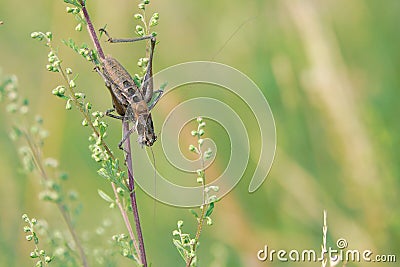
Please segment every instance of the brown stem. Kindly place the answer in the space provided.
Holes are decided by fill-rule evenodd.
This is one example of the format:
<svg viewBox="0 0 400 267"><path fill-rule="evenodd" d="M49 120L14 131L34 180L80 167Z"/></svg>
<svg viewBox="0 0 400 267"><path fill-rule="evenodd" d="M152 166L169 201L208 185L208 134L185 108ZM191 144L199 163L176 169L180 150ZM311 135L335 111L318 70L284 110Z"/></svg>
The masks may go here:
<svg viewBox="0 0 400 267"><path fill-rule="evenodd" d="M82 11L84 15L85 20L87 24L88 31L90 35L94 45L95 46L99 56L101 59L105 59L105 56L100 44L100 43L93 25L91 21L87 10L85 4L83 0L79 1L82 7Z"/></svg>
<svg viewBox="0 0 400 267"><path fill-rule="evenodd" d="M136 200L135 187L135 183L133 174L132 159L130 144L130 137L128 136L124 144L124 149L126 152L126 162L128 169L129 188L130 192L131 205L133 213L136 226L137 237L139 242L139 251L141 260L143 267L147 267L147 262L145 250L143 237L140 223L140 219ZM129 132L129 122L125 120L123 122L123 136Z"/></svg>
<svg viewBox="0 0 400 267"><path fill-rule="evenodd" d="M147 267L147 263L142 232L141 230L140 221L136 200L136 197L134 187L134 182L131 153L130 146L130 141L129 136L125 143L125 151L127 151L126 158L128 169L128 174L129 182L128 186L130 191L131 204L133 212L136 228L137 236L139 243L139 253L141 262L143 267ZM83 0L79 0L82 7L82 11L86 20L89 33L100 58L105 59L104 53L102 49L95 30L91 21L87 10L85 4ZM123 136L125 136L125 133L129 132L129 122L125 121L123 123Z"/></svg>
<svg viewBox="0 0 400 267"><path fill-rule="evenodd" d="M96 134L96 137L100 137L100 134L96 128L93 124L88 114L78 102L77 98L75 96L75 92L73 88L69 84L70 80L67 74L63 70L60 65L59 69L58 69L71 93L71 98L77 108L85 118L93 132ZM129 233L130 237L133 242L136 251L139 251L138 247L137 242L132 229L131 225L129 221L128 215L121 202L120 197L117 191L115 184L111 182L112 187L116 201L118 207L120 211L124 221L126 227ZM109 156L114 161L116 160L113 154L108 146L102 138L101 140L101 144L106 151ZM52 51L56 51L52 47L50 42L46 43ZM138 262L140 261L135 254L132 254L133 258ZM42 174L45 174L44 169L40 168ZM122 171L118 166L118 170L121 172Z"/></svg>

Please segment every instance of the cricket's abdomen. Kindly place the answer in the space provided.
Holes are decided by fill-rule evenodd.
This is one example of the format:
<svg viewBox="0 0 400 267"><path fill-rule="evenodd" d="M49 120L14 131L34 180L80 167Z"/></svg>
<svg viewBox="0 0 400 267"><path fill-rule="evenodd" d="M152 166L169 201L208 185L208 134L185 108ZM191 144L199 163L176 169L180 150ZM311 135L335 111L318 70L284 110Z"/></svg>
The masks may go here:
<svg viewBox="0 0 400 267"><path fill-rule="evenodd" d="M138 89L133 79L127 71L117 60L110 56L106 56L106 58L102 62L102 66L104 75L106 76L110 83L107 87L110 91L112 98L113 105L119 115L124 116L126 111L126 107L129 105L127 97L133 95Z"/></svg>
<svg viewBox="0 0 400 267"><path fill-rule="evenodd" d="M110 56L106 56L106 57L103 61L103 70L113 83L118 86L117 90L122 90L129 95L133 95L138 89L133 79L126 69L115 59Z"/></svg>

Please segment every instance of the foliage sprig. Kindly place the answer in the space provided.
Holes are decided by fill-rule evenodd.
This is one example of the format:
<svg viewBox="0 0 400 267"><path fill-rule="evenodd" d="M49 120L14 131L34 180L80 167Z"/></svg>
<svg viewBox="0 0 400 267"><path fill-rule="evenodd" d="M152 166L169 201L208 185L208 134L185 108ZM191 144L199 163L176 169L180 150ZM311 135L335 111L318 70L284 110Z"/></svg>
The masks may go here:
<svg viewBox="0 0 400 267"><path fill-rule="evenodd" d="M199 207L199 211L192 209L189 210L196 220L197 224L197 229L194 237L183 231L183 226L184 222L181 220L177 222L177 229L173 231L173 236L179 239L174 238L173 242L179 253L185 262L187 267L193 266L197 266L198 263L197 250L204 223L208 225L212 225L211 215L213 212L217 198L213 193L219 190L218 186L206 186L206 169L205 162L212 158L212 151L209 147L205 152L203 149L205 131L204 129L206 125L205 121L200 116L196 120L198 125L196 130L191 131L192 136L196 137L197 141L196 145L191 144L189 147L189 151L193 152L199 157L201 164L201 168L195 171L197 175L196 182L199 183L203 188L203 204Z"/></svg>

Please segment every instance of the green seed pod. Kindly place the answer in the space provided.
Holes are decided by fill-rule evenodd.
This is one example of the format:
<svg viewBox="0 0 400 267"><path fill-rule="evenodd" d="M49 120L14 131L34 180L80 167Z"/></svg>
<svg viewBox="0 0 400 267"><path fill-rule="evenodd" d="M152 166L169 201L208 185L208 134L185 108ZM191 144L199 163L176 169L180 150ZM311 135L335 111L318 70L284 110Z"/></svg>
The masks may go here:
<svg viewBox="0 0 400 267"><path fill-rule="evenodd" d="M197 171L196 169L196 172L199 177L203 177L204 175L204 171L202 169L198 169Z"/></svg>
<svg viewBox="0 0 400 267"><path fill-rule="evenodd" d="M87 105L85 106L87 111L91 110L92 108L92 104L89 102L85 104Z"/></svg>
<svg viewBox="0 0 400 267"><path fill-rule="evenodd" d="M53 38L52 32L46 32L46 37L50 40L52 40L52 36Z"/></svg>
<svg viewBox="0 0 400 267"><path fill-rule="evenodd" d="M64 107L68 110L71 110L72 108L71 99L68 99L66 105L66 107Z"/></svg>
<svg viewBox="0 0 400 267"><path fill-rule="evenodd" d="M31 34L31 38L35 39L39 37L40 35L40 33L38 32L32 32Z"/></svg>
<svg viewBox="0 0 400 267"><path fill-rule="evenodd" d="M84 93L75 93L75 97L78 99L84 99L86 97Z"/></svg>
<svg viewBox="0 0 400 267"><path fill-rule="evenodd" d="M53 56L52 57L48 57L49 64L50 63L54 63L55 62L57 58Z"/></svg>
<svg viewBox="0 0 400 267"><path fill-rule="evenodd" d="M59 91L58 87L54 89L53 88L52 93L54 95L59 96Z"/></svg>
<svg viewBox="0 0 400 267"><path fill-rule="evenodd" d="M183 225L183 221L181 220L180 219L177 223L178 230L179 229L181 229Z"/></svg>
<svg viewBox="0 0 400 267"><path fill-rule="evenodd" d="M65 87L63 86L58 86L57 89L58 87L58 92L60 95L64 95L65 93Z"/></svg>
<svg viewBox="0 0 400 267"><path fill-rule="evenodd" d="M80 22L75 28L75 30L80 32L81 30L82 32L82 25Z"/></svg>
<svg viewBox="0 0 400 267"><path fill-rule="evenodd" d="M76 84L74 80L70 80L69 82L69 86L72 88L75 88L76 86Z"/></svg>
<svg viewBox="0 0 400 267"><path fill-rule="evenodd" d="M136 31L140 32L143 31L143 27L139 25L136 26Z"/></svg>
<svg viewBox="0 0 400 267"><path fill-rule="evenodd" d="M150 27L154 27L154 26L158 25L158 19L153 19L153 17L150 21Z"/></svg>
<svg viewBox="0 0 400 267"><path fill-rule="evenodd" d="M143 19L143 15L139 14L134 14L134 18L138 20L142 20Z"/></svg>

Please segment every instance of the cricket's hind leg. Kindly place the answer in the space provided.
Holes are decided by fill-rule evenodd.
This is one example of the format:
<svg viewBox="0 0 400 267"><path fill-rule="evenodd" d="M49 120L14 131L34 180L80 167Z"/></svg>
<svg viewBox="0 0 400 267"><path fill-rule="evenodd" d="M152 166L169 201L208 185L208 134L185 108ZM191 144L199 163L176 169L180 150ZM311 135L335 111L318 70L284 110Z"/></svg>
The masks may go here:
<svg viewBox="0 0 400 267"><path fill-rule="evenodd" d="M112 38L107 31L103 28L99 30L99 31L107 36L108 40L107 41L111 43L124 43L133 42L150 39L150 52L148 64L146 70L146 72L143 78L143 82L140 89L146 103L150 102L153 96L153 78L152 67L155 44L156 44L156 39L154 36L150 35L145 36L136 38L126 38L122 39Z"/></svg>
<svg viewBox="0 0 400 267"><path fill-rule="evenodd" d="M107 41L111 43L124 43L133 42L155 38L151 35L150 35L134 38L116 38L112 38L105 29L106 28L103 28L99 29L100 32L105 34L107 37L108 38Z"/></svg>

